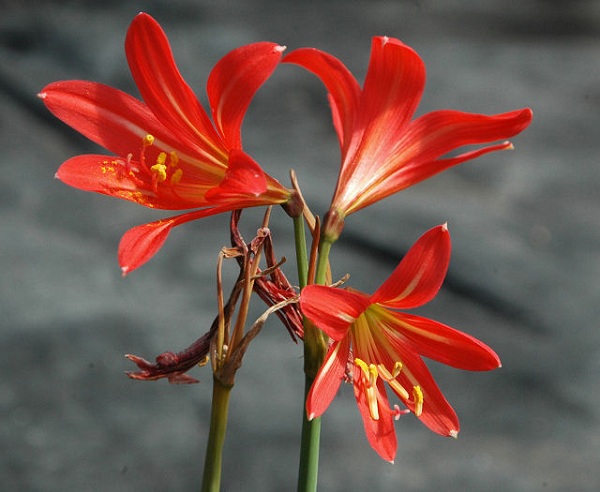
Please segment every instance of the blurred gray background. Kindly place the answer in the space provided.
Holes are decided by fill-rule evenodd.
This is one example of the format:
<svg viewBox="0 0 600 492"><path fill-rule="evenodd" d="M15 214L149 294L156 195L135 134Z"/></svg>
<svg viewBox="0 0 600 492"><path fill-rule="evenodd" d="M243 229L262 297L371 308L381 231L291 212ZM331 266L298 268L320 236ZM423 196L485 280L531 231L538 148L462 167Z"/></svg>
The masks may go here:
<svg viewBox="0 0 600 492"><path fill-rule="evenodd" d="M440 385L462 420L458 441L435 436L410 415L396 423L399 447L395 466L380 460L367 444L350 387L343 387L323 422L320 491L595 491L600 489L600 333L598 326L600 295L600 4L595 1L389 0L303 1L4 1L0 18L0 262L0 481L2 490L45 491L96 490L130 491L199 489L212 388L209 368L191 371L202 384L183 386L129 380L122 372L133 367L122 355L130 352L151 359L163 350L180 350L204 332L215 314L214 275L217 253L228 240L226 215L179 227L155 260L123 280L115 256L120 235L130 227L162 217L161 213L105 197L76 191L52 179L58 165L72 155L99 150L49 115L35 95L47 83L61 79L92 79L136 93L122 50L126 28L140 9L152 14L166 30L182 73L205 102L204 86L211 67L224 53L242 44L268 39L293 48L313 45L339 56L361 81L365 73L372 35L392 35L413 46L425 60L429 77L419 113L445 107L492 114L530 105L534 112L534 124L514 141L516 151L492 154L445 173L351 217L332 257L335 276L352 273L352 286L371 292L390 272L409 245L432 226L448 220L454 247L449 277L437 300L418 311L475 335L497 349L504 367L492 373L470 373L430 364ZM295 490L303 384L301 350L274 319L249 349L234 388L225 453L223 490L281 491ZM340 158L323 89L317 79L293 66L281 66L255 99L244 125L245 146L269 173L287 184L289 167L295 168L306 196L316 214L327 209ZM279 254L292 258L291 225L281 210L275 210L272 225ZM259 212L243 215L243 229L249 239L259 224Z"/></svg>

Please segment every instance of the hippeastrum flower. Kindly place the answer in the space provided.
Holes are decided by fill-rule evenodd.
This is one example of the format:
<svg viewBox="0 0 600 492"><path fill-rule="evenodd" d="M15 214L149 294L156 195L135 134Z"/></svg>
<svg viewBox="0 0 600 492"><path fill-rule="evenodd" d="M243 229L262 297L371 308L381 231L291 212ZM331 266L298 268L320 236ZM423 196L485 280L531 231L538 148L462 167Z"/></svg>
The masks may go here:
<svg viewBox="0 0 600 492"><path fill-rule="evenodd" d="M255 206L285 203L290 199L291 192L265 173L255 161L242 150L241 124L253 96L278 65L284 48L269 42L260 42L235 49L220 60L210 73L207 84L208 99L214 124L178 71L166 36L156 20L143 12L135 17L126 35L125 50L132 74L145 103L121 91L99 83L73 80L53 83L41 90L40 97L53 114L88 138L116 155L82 155L71 158L61 165L56 176L67 184L80 189L102 193L153 208L172 210L195 209L184 214L135 227L124 235L119 248L119 260L124 274L135 269L152 257L163 244L172 228L186 222L226 211Z"/></svg>
<svg viewBox="0 0 600 492"><path fill-rule="evenodd" d="M489 152L513 148L511 142L505 141L449 157L448 153L467 145L489 143L515 136L528 126L533 115L529 108L491 116L448 110L434 111L412 120L425 86L425 66L418 54L411 48L394 38L374 37L368 71L362 88L340 60L320 50L309 48L296 49L283 58L283 62L298 64L318 76L327 88L335 127L341 148L342 158L341 168L329 213L329 220L324 223L324 233L334 240L339 236L346 216L451 167Z"/></svg>
<svg viewBox="0 0 600 492"><path fill-rule="evenodd" d="M382 458L393 462L397 446L392 417L411 411L431 430L442 435L455 437L459 430L459 422L455 412L440 391L421 357L423 356L460 369L478 371L495 369L501 365L499 359L492 349L473 337L436 321L396 310L414 308L429 302L439 291L448 267L451 247L448 229L445 224L436 227L424 234L407 253L390 277L371 295L350 289L342 289L319 285L309 285L302 290L300 300L302 313L333 340L307 397L307 414L311 418L320 416L330 405L346 373L353 382L354 392L369 442ZM384 383L386 383L408 409L404 412L390 407Z"/></svg>

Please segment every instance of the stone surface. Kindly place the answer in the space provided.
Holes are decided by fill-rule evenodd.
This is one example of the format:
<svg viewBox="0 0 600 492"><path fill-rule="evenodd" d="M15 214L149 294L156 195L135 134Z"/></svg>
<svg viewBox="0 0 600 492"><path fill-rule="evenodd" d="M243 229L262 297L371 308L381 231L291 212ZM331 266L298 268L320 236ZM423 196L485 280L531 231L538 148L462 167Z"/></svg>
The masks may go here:
<svg viewBox="0 0 600 492"><path fill-rule="evenodd" d="M428 82L420 112L446 107L491 114L530 105L536 115L532 127L514 140L516 151L489 155L441 175L351 217L332 258L335 276L351 273L353 285L368 292L378 286L413 241L431 226L448 220L454 248L449 277L439 297L419 312L467 331L496 348L504 367L493 373L468 373L430 364L440 384L461 418L462 428L458 441L436 437L410 416L397 422L399 449L395 466L381 461L367 445L349 387L344 387L324 419L320 490L432 491L503 490L514 492L599 490L600 443L600 333L598 326L600 279L600 9L595 1L340 1L166 2L6 1L0 21L0 140L2 146L0 184L0 348L0 478L3 490L194 490L199 486L210 405L210 374L207 368L192 371L202 384L185 386L129 381L122 372L132 367L122 356L131 352L149 358L164 350L179 350L205 331L215 313L213 279L217 250L227 242L226 216L180 227L154 261L123 280L117 267L116 248L120 235L133 225L158 218L158 212L69 189L51 177L64 159L95 148L48 115L35 95L47 82L85 77L135 92L122 50L125 31L134 14L143 9L156 17L166 29L182 72L204 101L204 83L212 65L232 47L260 40L273 40L292 48L311 45L337 54L359 78L366 70L372 34L396 36L415 47L427 63ZM224 490L277 491L295 489L302 386L301 351L273 320L249 350L234 389L225 458ZM269 173L286 182L289 167L295 167L310 205L320 214L328 204L340 157L320 83L295 67L282 66L255 99L244 126L245 145ZM290 226L281 211L275 211L272 226L280 254L292 258ZM244 228L249 236L259 223L259 212L245 214Z"/></svg>

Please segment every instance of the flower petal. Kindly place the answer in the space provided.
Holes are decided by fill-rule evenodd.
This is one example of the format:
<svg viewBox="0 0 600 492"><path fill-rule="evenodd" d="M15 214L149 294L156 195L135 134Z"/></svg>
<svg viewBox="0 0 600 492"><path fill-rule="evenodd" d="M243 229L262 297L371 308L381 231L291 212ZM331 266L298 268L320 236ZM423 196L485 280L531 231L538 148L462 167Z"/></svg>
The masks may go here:
<svg viewBox="0 0 600 492"><path fill-rule="evenodd" d="M303 314L312 322L334 340L341 340L347 333L351 325L355 320L370 304L368 296L359 292L319 285L308 285L301 291L300 304Z"/></svg>
<svg viewBox="0 0 600 492"><path fill-rule="evenodd" d="M190 145L196 144L210 154L217 156L217 160L223 160L226 152L207 114L200 104L195 94L182 77L175 63L167 37L158 23L148 14L140 13L133 20L126 35L125 49L131 72L142 96L152 111L168 129L183 140L187 139Z"/></svg>
<svg viewBox="0 0 600 492"><path fill-rule="evenodd" d="M172 210L188 209L199 206L206 206L206 201L199 195L197 189L194 197L196 201L186 200L176 193L172 186L163 186L155 187L151 176L144 167L137 162L124 159L118 157L92 154L93 155L80 155L69 159L60 166L55 176L67 185L86 191L95 192L130 201L147 207Z"/></svg>
<svg viewBox="0 0 600 492"><path fill-rule="evenodd" d="M50 111L58 118L91 140L112 152L123 157L140 151L143 137L150 133L157 139L177 147L174 138L153 115L146 105L126 93L100 83L84 81L60 81L48 85L42 89L39 96Z"/></svg>
<svg viewBox="0 0 600 492"><path fill-rule="evenodd" d="M346 337L338 342L333 342L330 347L326 356L323 364L319 370L307 396L306 403L306 412L309 420L320 416L326 411L336 394L343 379L348 360L350 348L350 338Z"/></svg>
<svg viewBox="0 0 600 492"><path fill-rule="evenodd" d="M237 48L226 55L217 63L211 72L207 84L207 91L213 118L228 148L241 148L241 124L250 103L256 92L275 70L281 58L284 47L270 42L260 42Z"/></svg>
<svg viewBox="0 0 600 492"><path fill-rule="evenodd" d="M349 143L354 131L354 123L359 102L360 92L360 86L354 77L340 60L322 51L312 48L302 48L293 51L282 59L284 63L293 63L303 67L319 77L329 92L329 98L332 110L334 126L338 135L343 155Z"/></svg>
<svg viewBox="0 0 600 492"><path fill-rule="evenodd" d="M438 292L444 280L449 265L451 248L450 236L446 225L444 224L433 228L420 237L407 253L391 275L377 290L371 297L371 302L392 308L411 308L420 306L430 301Z"/></svg>
<svg viewBox="0 0 600 492"><path fill-rule="evenodd" d="M119 157L91 154L93 155L81 155L70 158L60 166L55 176L66 184L81 190L95 192L129 200L147 206L152 206L156 197L150 190L151 186L146 180L142 181L147 176L143 175L138 178L137 173L128 168L128 163Z"/></svg>
<svg viewBox="0 0 600 492"><path fill-rule="evenodd" d="M360 101L359 116L356 124L357 128L364 129L361 145L366 153L372 156L388 153L403 132L406 125L410 120L418 105L425 85L425 64L414 50L397 39L385 37L373 37L370 61ZM381 158L376 158L372 165L379 165Z"/></svg>
<svg viewBox="0 0 600 492"><path fill-rule="evenodd" d="M389 156L386 166L393 170L385 182L385 186L378 190L378 197L369 202L376 201L439 173L451 167L489 152L512 148L511 144L507 142L489 146L462 154L452 158L440 159L444 155L462 146L492 142L509 138L523 131L531 123L532 113L529 108L491 116L446 110L437 111L423 115L410 124L398 141L393 154Z"/></svg>
<svg viewBox="0 0 600 492"><path fill-rule="evenodd" d="M267 188L267 181L264 173L259 165L247 154L240 150L234 149L230 154L228 168L224 178L218 186L207 191L206 198L210 201L216 203L224 203L224 202L257 197L264 193Z"/></svg>
<svg viewBox="0 0 600 492"><path fill-rule="evenodd" d="M420 355L459 369L475 371L493 370L501 366L500 359L492 349L476 338L434 320L410 314L383 310L380 314L382 320L385 319L386 331L387 336L394 341L394 345L408 342Z"/></svg>
<svg viewBox="0 0 600 492"><path fill-rule="evenodd" d="M161 248L173 228L184 223L231 210L223 207L213 207L183 214L175 217L168 218L137 226L127 231L120 240L118 256L123 275L126 275L141 266L153 257Z"/></svg>
<svg viewBox="0 0 600 492"><path fill-rule="evenodd" d="M412 347L392 340L393 351L380 351L380 358L379 362L384 364L389 370L394 367L395 362L400 361L403 365L401 372L396 379L400 385L410 392L414 386L418 386L423 394L423 401L422 412L419 418L430 430L444 436L456 436L460 428L457 415L439 389L426 365ZM415 403L412 399L406 400L401 394L395 393L411 411L415 412Z"/></svg>
<svg viewBox="0 0 600 492"><path fill-rule="evenodd" d="M378 404L380 411L378 420L374 420L371 415L364 385L361 378L356 378L354 385L354 393L363 423L366 436L372 448L386 461L393 463L396 454L397 446L397 442L392 415L389 409L389 402L386 393L384 384L381 379L377 379L377 394Z"/></svg>

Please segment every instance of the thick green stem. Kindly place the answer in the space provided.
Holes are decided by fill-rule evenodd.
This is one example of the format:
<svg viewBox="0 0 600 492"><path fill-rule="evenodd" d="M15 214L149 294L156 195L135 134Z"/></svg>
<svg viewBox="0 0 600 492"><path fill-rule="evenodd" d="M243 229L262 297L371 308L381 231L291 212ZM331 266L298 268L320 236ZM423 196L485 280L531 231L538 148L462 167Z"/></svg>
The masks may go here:
<svg viewBox="0 0 600 492"><path fill-rule="evenodd" d="M302 429L301 446L301 451L298 482L298 492L315 492L317 489L320 441L321 421L320 417L309 420L306 411L306 405L304 405L304 416ZM306 375L305 380L305 401L314 379Z"/></svg>
<svg viewBox="0 0 600 492"><path fill-rule="evenodd" d="M320 441L321 423L320 417L309 420L306 408L306 400L315 377L324 359L327 348L326 338L322 332L305 319L304 328L304 355L305 391L299 472L298 481L298 492L315 492L317 489ZM306 266L306 244L304 234L304 223L300 224L295 219L295 232L299 279L301 288L305 286L307 281ZM325 241L320 244L315 283L325 284L326 279L329 252L331 247L331 241Z"/></svg>
<svg viewBox="0 0 600 492"><path fill-rule="evenodd" d="M332 241L327 240L322 237L320 241L319 248L319 253L316 270L315 279L315 284L324 285L326 282L327 273L327 269L329 264L329 255L332 245Z"/></svg>
<svg viewBox="0 0 600 492"><path fill-rule="evenodd" d="M222 464L222 454L227 424L230 392L233 386L224 386L217 378L213 378L213 391L209 434L205 458L203 479L201 492L218 492L220 487Z"/></svg>

